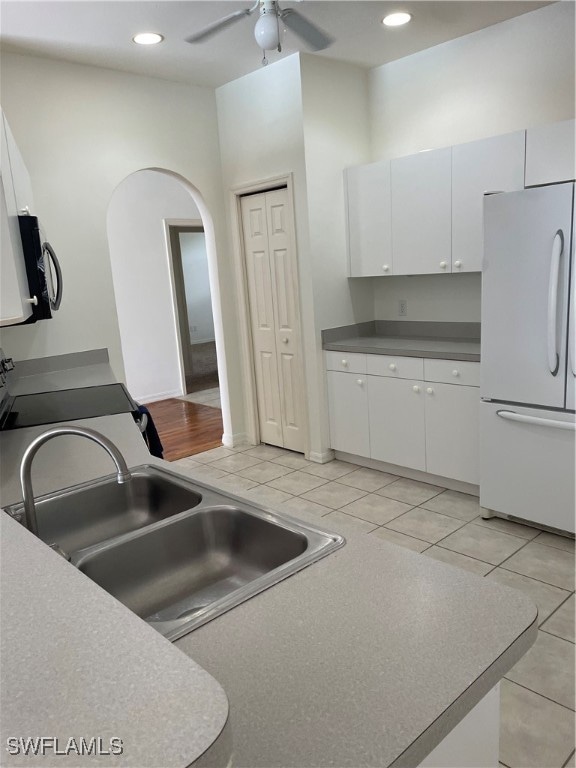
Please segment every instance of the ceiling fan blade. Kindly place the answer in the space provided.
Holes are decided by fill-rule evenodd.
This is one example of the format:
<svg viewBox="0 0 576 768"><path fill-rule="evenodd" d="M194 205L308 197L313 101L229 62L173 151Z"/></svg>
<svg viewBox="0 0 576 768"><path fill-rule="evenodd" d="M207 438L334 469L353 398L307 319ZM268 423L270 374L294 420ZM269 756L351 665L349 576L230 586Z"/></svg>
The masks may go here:
<svg viewBox="0 0 576 768"><path fill-rule="evenodd" d="M186 42L191 43L201 42L207 39L226 27L230 26L245 17L251 14L251 9L245 9L234 12L223 18L208 25L198 32L186 38Z"/></svg>
<svg viewBox="0 0 576 768"><path fill-rule="evenodd" d="M281 12L281 18L288 28L304 41L311 50L319 51L327 48L335 41L327 33L293 9L286 9Z"/></svg>

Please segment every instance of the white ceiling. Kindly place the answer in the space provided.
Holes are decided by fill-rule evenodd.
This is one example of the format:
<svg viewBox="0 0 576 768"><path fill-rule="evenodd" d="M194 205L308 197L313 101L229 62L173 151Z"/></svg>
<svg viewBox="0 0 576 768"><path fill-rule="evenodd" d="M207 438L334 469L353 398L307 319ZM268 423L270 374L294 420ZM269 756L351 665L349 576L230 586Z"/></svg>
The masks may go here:
<svg viewBox="0 0 576 768"><path fill-rule="evenodd" d="M203 43L192 45L185 42L185 37L209 23L233 11L251 6L251 0L239 1L125 0L1 0L1 38L3 50L13 50L201 85L217 86L235 79L260 67L262 54L253 37L256 14L242 20ZM368 67L374 67L542 7L549 2L450 0L446 2L431 0L382 2L378 0L283 0L282 7L297 6L297 10L333 36L337 41L319 55ZM379 22L390 10L409 10L414 18L406 27L388 29ZM158 46L138 46L131 42L132 36L141 31L159 31L166 39ZM307 50L287 31L282 54L272 53L267 57L272 62L299 49Z"/></svg>

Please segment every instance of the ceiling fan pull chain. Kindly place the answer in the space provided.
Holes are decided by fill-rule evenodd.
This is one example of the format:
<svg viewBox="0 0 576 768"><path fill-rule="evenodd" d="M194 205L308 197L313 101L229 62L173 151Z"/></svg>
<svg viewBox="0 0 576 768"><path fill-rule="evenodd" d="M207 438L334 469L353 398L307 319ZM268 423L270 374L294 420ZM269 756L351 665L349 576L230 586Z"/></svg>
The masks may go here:
<svg viewBox="0 0 576 768"><path fill-rule="evenodd" d="M264 56L263 54L262 65L264 66L268 65L268 60L266 57L266 53L267 52L263 51Z"/></svg>

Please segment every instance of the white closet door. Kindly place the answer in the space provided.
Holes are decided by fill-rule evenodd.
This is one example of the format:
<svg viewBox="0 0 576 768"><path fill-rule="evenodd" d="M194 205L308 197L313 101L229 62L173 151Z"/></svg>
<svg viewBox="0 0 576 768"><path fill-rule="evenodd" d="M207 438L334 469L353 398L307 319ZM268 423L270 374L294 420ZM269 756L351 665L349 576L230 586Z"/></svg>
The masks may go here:
<svg viewBox="0 0 576 768"><path fill-rule="evenodd" d="M286 188L265 193L243 197L241 205L251 322L260 431L260 438L264 442L304 452L306 439L304 420L304 386L299 317L298 281L292 217Z"/></svg>
<svg viewBox="0 0 576 768"><path fill-rule="evenodd" d="M283 446L282 422L277 357L272 282L268 241L268 229L265 194L242 197L241 202L242 219L252 333L253 350L260 429L260 437L263 442Z"/></svg>
<svg viewBox="0 0 576 768"><path fill-rule="evenodd" d="M281 408L281 419L284 447L301 452L305 450L305 438L302 420L304 411L303 370L299 324L298 280L295 249L292 239L292 220L287 188L267 192L265 196L267 214L269 249L272 283L272 290L275 324L277 362Z"/></svg>

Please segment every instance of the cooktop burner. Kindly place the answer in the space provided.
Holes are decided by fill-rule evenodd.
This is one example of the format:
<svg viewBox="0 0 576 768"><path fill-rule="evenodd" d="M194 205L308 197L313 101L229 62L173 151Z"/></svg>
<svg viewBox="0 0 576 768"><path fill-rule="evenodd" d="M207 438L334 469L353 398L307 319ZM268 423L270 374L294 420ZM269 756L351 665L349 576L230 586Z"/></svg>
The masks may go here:
<svg viewBox="0 0 576 768"><path fill-rule="evenodd" d="M20 395L12 397L0 426L0 430L7 430L96 417L124 413L138 413L138 407L122 383Z"/></svg>

